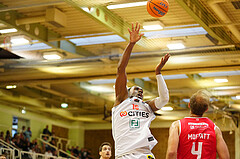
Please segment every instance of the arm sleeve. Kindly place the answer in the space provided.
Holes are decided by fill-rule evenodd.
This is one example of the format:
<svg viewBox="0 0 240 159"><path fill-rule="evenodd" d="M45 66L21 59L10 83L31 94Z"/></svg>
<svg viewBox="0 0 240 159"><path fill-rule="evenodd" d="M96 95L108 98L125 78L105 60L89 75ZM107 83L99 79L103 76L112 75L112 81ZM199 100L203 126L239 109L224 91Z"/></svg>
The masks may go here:
<svg viewBox="0 0 240 159"><path fill-rule="evenodd" d="M156 108L160 109L165 105L168 103L169 99L169 94L167 86L162 75L160 74L156 75L156 76L158 87L159 98L158 96L155 100L155 104Z"/></svg>

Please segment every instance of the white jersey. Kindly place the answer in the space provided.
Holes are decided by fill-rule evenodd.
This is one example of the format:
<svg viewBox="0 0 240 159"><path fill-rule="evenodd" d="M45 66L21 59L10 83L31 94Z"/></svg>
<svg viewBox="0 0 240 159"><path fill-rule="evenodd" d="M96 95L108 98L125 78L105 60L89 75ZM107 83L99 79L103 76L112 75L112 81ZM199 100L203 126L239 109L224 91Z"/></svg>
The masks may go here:
<svg viewBox="0 0 240 159"><path fill-rule="evenodd" d="M112 108L112 132L115 143L115 157L120 156L126 154L131 153L140 148L145 147L149 147L149 151L150 150L157 144L157 140L155 139L151 133L149 128L152 120L156 119L155 118L154 112L153 112L148 104L144 102L140 99L136 97L132 97L134 98L128 98L118 105Z"/></svg>

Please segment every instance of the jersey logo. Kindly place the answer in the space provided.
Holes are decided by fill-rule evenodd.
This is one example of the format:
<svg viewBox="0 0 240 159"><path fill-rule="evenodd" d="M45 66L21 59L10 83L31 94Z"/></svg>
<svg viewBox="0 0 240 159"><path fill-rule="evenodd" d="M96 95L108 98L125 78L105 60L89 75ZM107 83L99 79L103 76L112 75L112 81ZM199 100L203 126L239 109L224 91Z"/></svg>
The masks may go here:
<svg viewBox="0 0 240 159"><path fill-rule="evenodd" d="M153 137L149 137L148 140L150 142L154 140L154 138Z"/></svg>
<svg viewBox="0 0 240 159"><path fill-rule="evenodd" d="M153 159L155 158L151 155L147 155L147 159Z"/></svg>
<svg viewBox="0 0 240 159"><path fill-rule="evenodd" d="M130 128L140 128L140 119L138 118L133 118L135 119L131 119L130 118L129 123Z"/></svg>
<svg viewBox="0 0 240 159"><path fill-rule="evenodd" d="M138 110L139 110L139 106L134 104L131 105L133 105L133 109Z"/></svg>
<svg viewBox="0 0 240 159"><path fill-rule="evenodd" d="M127 115L127 111L123 111L121 112L120 113L121 118L122 117Z"/></svg>
<svg viewBox="0 0 240 159"><path fill-rule="evenodd" d="M148 118L150 114L149 112L141 111L137 111L139 110L135 111L124 111L120 112L120 116L123 117L127 116L134 117L139 117Z"/></svg>

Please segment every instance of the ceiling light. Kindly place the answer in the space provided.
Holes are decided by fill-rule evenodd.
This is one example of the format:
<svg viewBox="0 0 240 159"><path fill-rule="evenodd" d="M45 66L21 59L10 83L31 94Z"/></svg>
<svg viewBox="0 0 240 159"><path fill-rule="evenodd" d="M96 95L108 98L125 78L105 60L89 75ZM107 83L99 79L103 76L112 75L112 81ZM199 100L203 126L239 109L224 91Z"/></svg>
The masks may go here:
<svg viewBox="0 0 240 159"><path fill-rule="evenodd" d="M159 21L150 21L148 22L144 22L143 25L144 30L160 30L164 28L164 24L163 24Z"/></svg>
<svg viewBox="0 0 240 159"><path fill-rule="evenodd" d="M208 77L223 76L229 76L236 75L240 75L240 70L236 70L238 71L229 71L215 72L200 73L198 74L201 75L203 77Z"/></svg>
<svg viewBox="0 0 240 159"><path fill-rule="evenodd" d="M145 81L150 81L152 80L148 77L143 77L142 79Z"/></svg>
<svg viewBox="0 0 240 159"><path fill-rule="evenodd" d="M169 48L169 50L184 49L185 47L183 43L184 42L179 41L173 42L175 41L172 42L168 44L167 43L167 47Z"/></svg>
<svg viewBox="0 0 240 159"><path fill-rule="evenodd" d="M182 25L172 26L164 27L167 29L172 29L179 28L183 28L196 27L201 25L197 24L185 24L187 25Z"/></svg>
<svg viewBox="0 0 240 159"><path fill-rule="evenodd" d="M62 103L61 106L63 108L67 108L68 106L68 104L66 103Z"/></svg>
<svg viewBox="0 0 240 159"><path fill-rule="evenodd" d="M88 81L89 83L97 85L100 84L110 84L115 83L116 79L105 79L103 80L92 80Z"/></svg>
<svg viewBox="0 0 240 159"><path fill-rule="evenodd" d="M237 96L231 96L231 99L234 100L239 100L235 97Z"/></svg>
<svg viewBox="0 0 240 159"><path fill-rule="evenodd" d="M176 75L165 75L163 76L165 80L178 79L185 79L189 77L185 74L178 74Z"/></svg>
<svg viewBox="0 0 240 159"><path fill-rule="evenodd" d="M2 23L0 23L0 27L3 28L3 27L7 27L8 26Z"/></svg>
<svg viewBox="0 0 240 159"><path fill-rule="evenodd" d="M28 44L32 41L31 38L28 37L24 35L21 35L17 36L12 36L11 39L11 43L14 45Z"/></svg>
<svg viewBox="0 0 240 159"><path fill-rule="evenodd" d="M189 103L190 101L190 99L188 98L182 99L183 102Z"/></svg>
<svg viewBox="0 0 240 159"><path fill-rule="evenodd" d="M44 52L43 54L43 58L47 60L57 60L62 58L64 56L62 54L56 51L52 52Z"/></svg>
<svg viewBox="0 0 240 159"><path fill-rule="evenodd" d="M192 28L184 28L174 29L164 30L160 30L148 32L142 32L144 33L144 37L147 37L149 39L164 38L179 37L190 36L199 35L203 35L207 34L207 31L203 29L205 28L199 27L196 27ZM166 28L165 26L164 28Z"/></svg>
<svg viewBox="0 0 240 159"><path fill-rule="evenodd" d="M168 106L166 107L162 107L161 110L164 111L172 111L174 109L172 107Z"/></svg>
<svg viewBox="0 0 240 159"><path fill-rule="evenodd" d="M127 41L121 37L117 35L108 35L106 36L102 36L90 37L80 38L74 39L70 39L71 42L78 46L91 45L98 44L111 43L122 42Z"/></svg>
<svg viewBox="0 0 240 159"><path fill-rule="evenodd" d="M213 80L217 83L221 83L228 82L228 79L215 79Z"/></svg>
<svg viewBox="0 0 240 159"><path fill-rule="evenodd" d="M2 34L7 33L11 33L19 31L18 30L14 28L10 28L12 29L4 29L0 30L1 35Z"/></svg>
<svg viewBox="0 0 240 159"><path fill-rule="evenodd" d="M98 86L94 85L96 86L89 85L85 86L82 87L91 91L103 93L113 93L114 91L113 87L102 86Z"/></svg>
<svg viewBox="0 0 240 159"><path fill-rule="evenodd" d="M34 43L32 44L20 45L16 46L12 46L12 51L26 51L41 50L46 49L50 49L53 47L46 45L48 44L42 43Z"/></svg>
<svg viewBox="0 0 240 159"><path fill-rule="evenodd" d="M142 6L146 6L147 5L147 1L143 1L145 2L141 2L127 3L122 4L110 5L106 7L109 9L113 9L124 8L131 7Z"/></svg>
<svg viewBox="0 0 240 159"><path fill-rule="evenodd" d="M86 12L91 13L94 9L95 8L87 7L82 7L82 9Z"/></svg>
<svg viewBox="0 0 240 159"><path fill-rule="evenodd" d="M26 110L24 106L23 109L21 111L22 114L26 114Z"/></svg>
<svg viewBox="0 0 240 159"><path fill-rule="evenodd" d="M239 89L240 87L240 86L225 86L223 87L215 87L211 89L216 90L222 90L235 89Z"/></svg>
<svg viewBox="0 0 240 159"><path fill-rule="evenodd" d="M17 87L16 85L8 85L7 84L6 89L13 89Z"/></svg>

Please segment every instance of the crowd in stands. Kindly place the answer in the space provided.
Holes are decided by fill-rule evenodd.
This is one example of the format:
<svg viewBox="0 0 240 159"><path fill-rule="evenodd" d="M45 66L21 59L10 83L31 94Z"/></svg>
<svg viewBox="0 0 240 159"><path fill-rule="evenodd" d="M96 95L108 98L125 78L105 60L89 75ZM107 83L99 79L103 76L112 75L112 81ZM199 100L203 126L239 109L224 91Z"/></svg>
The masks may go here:
<svg viewBox="0 0 240 159"><path fill-rule="evenodd" d="M38 143L37 139L35 139L31 141L32 133L30 127L28 127L26 131L24 125L20 131L21 132L15 133L12 138L11 134L9 130L6 131L6 135L4 137L4 133L2 130L0 133L0 139L4 141L22 151L32 152L44 154L50 157L51 156L58 156L58 152L54 147L57 147L57 141L58 140L54 139L54 133L52 133L48 130L48 126L43 130L43 134L45 134L42 139L46 142L44 142ZM74 147L72 145L72 148L67 148L66 152L80 159L93 159L92 155L90 150L83 148L80 151L78 146ZM31 156L26 154L21 157L25 159L31 159L32 157ZM59 152L60 156L68 158L67 154L61 153ZM45 143L48 143L52 145L53 146L51 146ZM51 137L51 138L48 137L52 136Z"/></svg>
<svg viewBox="0 0 240 159"><path fill-rule="evenodd" d="M93 159L93 156L91 154L91 150L85 148L79 149L79 148L77 145L76 147L72 146L72 148L68 148L67 152L76 157L80 159Z"/></svg>

